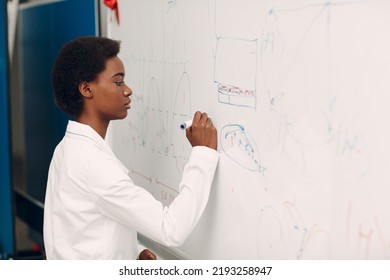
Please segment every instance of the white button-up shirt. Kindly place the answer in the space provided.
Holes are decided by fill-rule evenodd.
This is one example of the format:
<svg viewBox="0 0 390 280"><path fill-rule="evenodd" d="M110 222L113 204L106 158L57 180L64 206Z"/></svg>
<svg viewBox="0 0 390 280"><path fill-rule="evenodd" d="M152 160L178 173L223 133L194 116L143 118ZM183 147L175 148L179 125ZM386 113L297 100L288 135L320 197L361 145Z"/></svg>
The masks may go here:
<svg viewBox="0 0 390 280"><path fill-rule="evenodd" d="M215 150L199 146L193 148L188 162L184 169L182 180L179 187L180 193L169 207L165 207L148 192L144 189L135 185L128 175L128 171L116 157L104 139L90 127L70 120L65 136L56 148L49 169L44 212L44 238L46 254L48 259L136 259L138 255L137 248L137 231L167 246L180 246L191 232L200 218L208 200L210 188L218 161L219 155Z"/></svg>

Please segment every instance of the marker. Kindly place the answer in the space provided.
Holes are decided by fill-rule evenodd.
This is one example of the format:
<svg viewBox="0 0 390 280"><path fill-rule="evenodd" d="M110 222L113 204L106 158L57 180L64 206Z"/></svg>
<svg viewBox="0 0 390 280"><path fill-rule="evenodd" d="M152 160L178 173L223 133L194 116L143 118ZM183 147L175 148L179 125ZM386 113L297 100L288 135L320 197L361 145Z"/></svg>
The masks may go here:
<svg viewBox="0 0 390 280"><path fill-rule="evenodd" d="M188 128L192 126L193 119L189 120L181 124L180 127L182 130L186 130L184 129ZM212 118L210 115L208 118Z"/></svg>
<svg viewBox="0 0 390 280"><path fill-rule="evenodd" d="M189 120L181 124L180 127L183 131L184 130L192 125L193 120L191 120L193 119Z"/></svg>

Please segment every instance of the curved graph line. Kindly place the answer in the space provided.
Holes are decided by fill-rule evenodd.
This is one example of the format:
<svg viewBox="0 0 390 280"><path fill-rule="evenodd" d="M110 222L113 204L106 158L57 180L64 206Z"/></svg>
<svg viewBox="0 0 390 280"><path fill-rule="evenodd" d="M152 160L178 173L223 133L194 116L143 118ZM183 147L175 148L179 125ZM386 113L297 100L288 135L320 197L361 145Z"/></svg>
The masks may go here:
<svg viewBox="0 0 390 280"><path fill-rule="evenodd" d="M176 167L179 174L181 174L188 159L191 150L190 146L183 135L183 132L179 129L179 125L191 118L191 89L190 80L189 76L187 72L183 72L181 76L177 86L176 91L174 102L174 110L172 113L171 136L170 142L172 143L172 152L173 156L176 160Z"/></svg>
<svg viewBox="0 0 390 280"><path fill-rule="evenodd" d="M183 103L184 104L188 104L189 108L191 108L191 89L190 80L187 72L183 72L182 76L181 76L177 87L175 101L174 107L177 111L177 106L179 98L182 97L184 98ZM184 117L190 117L186 114L181 113L180 115ZM184 99L188 96L188 100ZM181 108L184 109L186 108Z"/></svg>

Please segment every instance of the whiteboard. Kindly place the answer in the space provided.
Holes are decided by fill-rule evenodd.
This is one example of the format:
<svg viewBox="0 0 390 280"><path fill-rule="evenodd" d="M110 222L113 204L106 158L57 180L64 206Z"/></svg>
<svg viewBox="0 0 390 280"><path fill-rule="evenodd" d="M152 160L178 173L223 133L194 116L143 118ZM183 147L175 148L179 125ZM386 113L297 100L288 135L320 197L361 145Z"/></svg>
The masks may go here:
<svg viewBox="0 0 390 280"><path fill-rule="evenodd" d="M240 0L129 0L119 2L119 26L113 11L108 17L108 36L122 41L120 57L126 66L126 82L133 90L132 107L126 120L112 122L112 146L115 153L128 168L130 177L167 205L176 197L183 168L192 150L178 124L191 118L196 110L209 112L218 131L220 159L207 208L198 225L182 247L168 249L185 258L202 259L390 259L390 84L390 1Z"/></svg>

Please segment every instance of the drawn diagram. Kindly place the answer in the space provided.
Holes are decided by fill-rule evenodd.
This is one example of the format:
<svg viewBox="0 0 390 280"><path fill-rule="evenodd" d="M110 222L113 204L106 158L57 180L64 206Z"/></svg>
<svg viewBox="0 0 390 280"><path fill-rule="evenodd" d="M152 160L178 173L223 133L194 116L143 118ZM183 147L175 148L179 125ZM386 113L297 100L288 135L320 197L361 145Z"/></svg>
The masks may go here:
<svg viewBox="0 0 390 280"><path fill-rule="evenodd" d="M211 41L215 43L212 50L214 59L214 81L216 85L219 104L229 105L242 108L257 109L257 83L258 45L257 32L252 32L247 33L248 30L256 30L256 26L252 23L257 21L258 15L256 11L253 15L252 1L231 1L209 0L209 20ZM249 135L242 125L235 124L224 126L221 130L220 135L222 148L229 158L246 170L264 173L265 168L261 164L258 151L254 140Z"/></svg>
<svg viewBox="0 0 390 280"><path fill-rule="evenodd" d="M120 32L127 81L134 92L128 119L117 123L113 136L116 155L128 168L132 180L149 191L166 205L175 200L184 165L190 156L191 147L179 125L192 117L195 110L203 110L210 114L218 131L218 150L221 154L206 210L187 242L176 251L178 255L195 259L345 259L390 259L388 186L390 181L389 155L390 130L387 126L390 83L390 19L386 12L390 10L390 1L376 0L239 0L129 0L122 3L123 22L112 31Z"/></svg>
<svg viewBox="0 0 390 280"><path fill-rule="evenodd" d="M227 125L222 128L220 134L220 138L221 146L225 154L236 163L242 167L250 171L254 171L263 172L264 168L262 167L259 155L259 152L254 141L253 140L242 125L236 124L230 124L232 125Z"/></svg>
<svg viewBox="0 0 390 280"><path fill-rule="evenodd" d="M256 109L256 86L257 40L248 41L228 38L218 38L217 49L215 60L215 69L214 78L217 85L219 102L231 105L253 108Z"/></svg>
<svg viewBox="0 0 390 280"><path fill-rule="evenodd" d="M148 93L147 103L143 105L144 109L143 113L140 116L139 121L143 121L145 123L141 127L146 127L147 132L141 142L148 146L153 152L172 156L176 158L183 154L188 155L189 153L189 148L185 149L188 145L184 145L185 141L178 141L184 137L180 137L184 134L177 128L181 125L180 124L192 117L191 113L191 92L188 74L183 72L178 83L176 91L172 96L173 99L168 106L162 104L163 100L167 98L161 90L156 78L151 78Z"/></svg>
<svg viewBox="0 0 390 280"><path fill-rule="evenodd" d="M329 259L331 255L331 240L328 232L316 226L308 227L295 205L286 201L281 207L281 211L277 211L277 206L273 206L269 205L262 208L258 221L258 253L260 259L288 258L291 259Z"/></svg>
<svg viewBox="0 0 390 280"><path fill-rule="evenodd" d="M220 27L219 16L222 13L231 13L231 10L226 11L222 8L228 3L216 0L210 0L210 20L211 30L215 32L213 40L217 42L213 53L215 61L214 78L217 88L219 102L225 104L256 109L257 103L257 92L256 88L257 68L257 38L242 38L229 36L228 32L224 33ZM240 16L233 13L231 20L237 20ZM245 25L240 28L246 29ZM241 8L240 11L244 14Z"/></svg>
<svg viewBox="0 0 390 280"><path fill-rule="evenodd" d="M281 122L289 125L283 125L284 133L296 141L303 144L324 144L331 140L336 131L331 122L333 96L331 79L332 63L330 45L330 36L329 25L330 15L332 4L329 2L297 7L290 5L286 7L274 7L269 10L265 18L261 57L263 70L265 89L268 95L270 109L282 111ZM303 100L301 105L295 108L291 107L284 111L288 103L295 99ZM316 50L315 61L305 59L307 49ZM315 32L322 31L328 36L316 39ZM319 74L314 75L310 73L314 67ZM290 21L295 17L301 19L296 22ZM294 32L291 32L291 27L294 23ZM316 80L306 80L309 77ZM315 129L311 126L316 123ZM297 71L299 67L299 76Z"/></svg>
<svg viewBox="0 0 390 280"><path fill-rule="evenodd" d="M121 144L132 145L135 151L142 151L151 162L164 162L164 168L155 168L149 165L149 170L135 166L130 169L133 175L145 180L151 185L161 188L161 192L153 192L156 197L167 203L171 202L176 195L179 181L191 151L191 147L184 134L179 128L180 124L192 118L191 85L191 76L186 70L188 63L185 42L184 31L186 27L182 22L184 11L180 1L161 1L157 4L147 3L145 7L150 10L150 16L136 19L147 27L143 34L135 33L136 40L126 37L122 38L123 47L133 50L122 58L133 79L131 86L135 92L132 97L133 102L129 117L126 119L129 134L124 135L125 140ZM149 48L138 48L133 45L135 41L140 42Z"/></svg>
<svg viewBox="0 0 390 280"><path fill-rule="evenodd" d="M361 4L366 4L370 1L361 0L359 1L326 1L314 3L307 1L294 2L278 4L282 1L268 1L268 10L265 17L260 56L264 87L267 94L270 110L280 113L281 133L291 138L298 143L312 145L325 144L333 141L341 129L355 119L360 113L369 98L366 86L373 81L367 81L363 65L371 67L371 63L367 61L367 52L370 48L370 42L354 32L349 31L359 28L351 23L355 20L342 21L348 11ZM358 19L369 17L364 12L360 11L355 14L349 12L351 17ZM352 63L355 67L353 75L345 73ZM337 34L343 30L350 32L348 38ZM371 32L363 22L360 30L369 33ZM354 92L354 98L352 102L348 92ZM347 46L354 46L354 52ZM336 26L335 21L343 23ZM358 51L363 55L357 56ZM294 100L300 100L299 104Z"/></svg>

